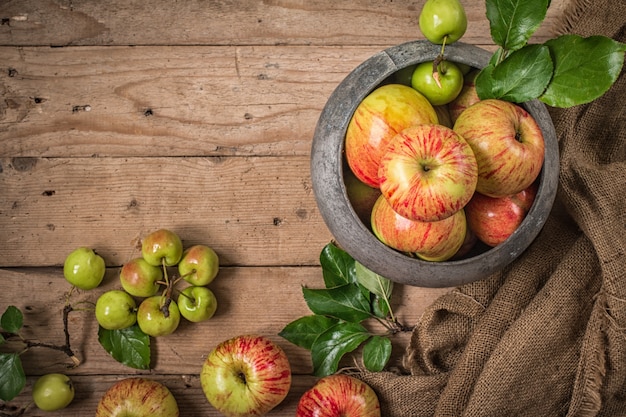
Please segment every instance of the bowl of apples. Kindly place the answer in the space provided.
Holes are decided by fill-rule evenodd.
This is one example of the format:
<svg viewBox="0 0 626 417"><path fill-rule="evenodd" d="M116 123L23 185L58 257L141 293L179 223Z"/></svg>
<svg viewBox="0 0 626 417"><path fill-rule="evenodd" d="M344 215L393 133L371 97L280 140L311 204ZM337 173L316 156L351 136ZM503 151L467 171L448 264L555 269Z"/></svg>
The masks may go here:
<svg viewBox="0 0 626 417"><path fill-rule="evenodd" d="M312 185L319 210L335 241L356 260L372 271L395 282L419 287L451 287L483 279L500 270L520 256L533 242L545 224L555 199L559 172L559 153L555 130L545 104L536 99L518 103L496 98L478 99L475 85L476 75L490 64L493 53L473 45L457 42L441 45L427 39L404 43L379 52L355 68L334 90L322 111L315 130L311 152Z"/></svg>

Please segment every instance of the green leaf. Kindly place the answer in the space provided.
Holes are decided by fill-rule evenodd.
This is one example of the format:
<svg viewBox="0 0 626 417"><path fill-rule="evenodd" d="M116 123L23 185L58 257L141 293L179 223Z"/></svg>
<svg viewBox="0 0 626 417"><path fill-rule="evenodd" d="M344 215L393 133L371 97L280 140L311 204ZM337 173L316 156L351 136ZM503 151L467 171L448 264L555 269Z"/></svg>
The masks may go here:
<svg viewBox="0 0 626 417"><path fill-rule="evenodd" d="M546 89L552 77L553 71L553 65L549 49L542 45L530 45L513 52L499 64L484 71L476 79L476 85L477 93L481 99L495 98L517 103L522 103L539 97Z"/></svg>
<svg viewBox="0 0 626 417"><path fill-rule="evenodd" d="M279 333L279 335L297 346L310 350L314 342L320 335L339 322L339 320L337 319L321 315L312 315L302 317L286 325Z"/></svg>
<svg viewBox="0 0 626 417"><path fill-rule="evenodd" d="M367 289L376 296L387 299L390 299L393 288L393 282L390 280L370 270L359 262L355 260L355 271L357 282Z"/></svg>
<svg viewBox="0 0 626 417"><path fill-rule="evenodd" d="M6 331L10 333L17 334L23 326L23 315L21 311L17 307L13 306L9 306L0 318L0 327Z"/></svg>
<svg viewBox="0 0 626 417"><path fill-rule="evenodd" d="M365 297L359 285L355 284L345 284L338 287L323 289L310 289L303 287L303 292L304 298L310 310L314 313L320 315L326 315L350 322L357 323L371 317L369 299Z"/></svg>
<svg viewBox="0 0 626 417"><path fill-rule="evenodd" d="M16 397L21 392L25 385L26 379L21 360L18 354L14 353L2 353L0 356L0 400L9 401Z"/></svg>
<svg viewBox="0 0 626 417"><path fill-rule="evenodd" d="M554 64L554 75L550 84L540 100L553 107L569 107L590 102L604 94L618 78L623 65L626 45L604 36L593 36L585 38L569 34L544 42L550 51Z"/></svg>
<svg viewBox="0 0 626 417"><path fill-rule="evenodd" d="M132 368L145 370L150 368L150 337L141 331L138 325L136 324L128 328L119 330L109 330L99 327L98 337L99 341L102 346L114 359L123 364Z"/></svg>
<svg viewBox="0 0 626 417"><path fill-rule="evenodd" d="M549 0L486 0L486 14L490 24L490 29L492 38L496 44L507 50L516 50L525 46L532 35L540 26L546 16L549 3Z"/></svg>
<svg viewBox="0 0 626 417"><path fill-rule="evenodd" d="M363 362L366 369L372 372L378 372L382 371L390 359L392 350L392 345L391 341L388 337L378 336L374 336L364 345L363 352Z"/></svg>
<svg viewBox="0 0 626 417"><path fill-rule="evenodd" d="M316 339L312 346L311 353L313 365L313 371L316 376L323 377L337 372L339 363L342 357L346 354L353 351L357 348L371 336L368 332L362 325L355 323L340 322L323 333Z"/></svg>
<svg viewBox="0 0 626 417"><path fill-rule="evenodd" d="M332 243L328 243L323 249L320 255L320 261L326 288L331 288L349 283L354 283L356 280L354 270L354 260L349 254Z"/></svg>

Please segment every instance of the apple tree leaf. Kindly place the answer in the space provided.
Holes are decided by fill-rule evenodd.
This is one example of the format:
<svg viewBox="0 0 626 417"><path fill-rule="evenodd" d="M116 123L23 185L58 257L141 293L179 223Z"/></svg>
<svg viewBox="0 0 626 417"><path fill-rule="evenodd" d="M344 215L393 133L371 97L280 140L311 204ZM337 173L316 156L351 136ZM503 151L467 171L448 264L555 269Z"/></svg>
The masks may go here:
<svg viewBox="0 0 626 417"><path fill-rule="evenodd" d="M359 262L355 260L355 268L356 278L359 283L373 294L381 298L389 299L391 296L393 288L393 282L390 280L370 270Z"/></svg>
<svg viewBox="0 0 626 417"><path fill-rule="evenodd" d="M392 350L392 345L391 341L388 337L380 336L372 336L370 340L365 343L363 350L363 362L366 369L372 372L378 372L382 371L390 359Z"/></svg>
<svg viewBox="0 0 626 417"><path fill-rule="evenodd" d="M125 329L117 330L107 330L100 326L98 333L98 339L102 347L115 359L119 362L132 368L145 370L150 368L150 337L143 332L141 330L137 324Z"/></svg>
<svg viewBox="0 0 626 417"><path fill-rule="evenodd" d="M370 337L369 332L360 324L356 323L340 322L323 333L316 339L312 346L311 353L313 365L313 373L317 376L326 376L337 372L340 360L344 355L353 351L357 348Z"/></svg>
<svg viewBox="0 0 626 417"><path fill-rule="evenodd" d="M320 255L320 261L322 269L324 281L326 288L330 288L356 282L354 267L354 260L348 253L341 249L331 242L324 247Z"/></svg>
<svg viewBox="0 0 626 417"><path fill-rule="evenodd" d="M584 38L578 35L568 34L545 42L554 62L554 75L546 91L539 99L550 106L557 107L569 107L590 102L603 95L618 78L623 66L626 45L604 36L592 36Z"/></svg>
<svg viewBox="0 0 626 417"><path fill-rule="evenodd" d="M495 98L517 103L522 103L536 98L543 94L551 80L553 72L553 62L548 47L541 45L530 45L515 51L500 63L487 69L479 74L476 80L476 91L481 99Z"/></svg>
<svg viewBox="0 0 626 417"><path fill-rule="evenodd" d="M14 353L0 353L0 400L9 401L16 397L23 389L26 383L26 379L21 360L18 354Z"/></svg>
<svg viewBox="0 0 626 417"><path fill-rule="evenodd" d="M326 315L350 322L357 323L362 321L372 316L370 309L370 300L364 294L359 285L350 283L338 287L322 289L310 289L303 286L303 296L310 310L315 314Z"/></svg>
<svg viewBox="0 0 626 417"><path fill-rule="evenodd" d="M279 335L295 345L311 351L313 343L320 335L330 328L339 323L339 320L331 317L316 314L302 317L293 321L285 326L279 333Z"/></svg>
<svg viewBox="0 0 626 417"><path fill-rule="evenodd" d="M23 326L23 315L20 309L16 307L11 305L5 311L0 318L0 327L6 331L13 334L17 334Z"/></svg>
<svg viewBox="0 0 626 417"><path fill-rule="evenodd" d="M530 38L539 27L546 17L549 0L486 0L486 14L490 24L490 28L491 36L495 43L506 50L516 50L525 46L528 42Z"/></svg>

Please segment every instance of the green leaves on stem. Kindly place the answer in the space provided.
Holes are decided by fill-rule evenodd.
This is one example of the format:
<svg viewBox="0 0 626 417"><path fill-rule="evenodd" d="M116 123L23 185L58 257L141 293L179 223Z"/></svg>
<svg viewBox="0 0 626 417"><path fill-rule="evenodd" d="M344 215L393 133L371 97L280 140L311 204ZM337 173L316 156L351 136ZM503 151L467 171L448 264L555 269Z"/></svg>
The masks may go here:
<svg viewBox="0 0 626 417"><path fill-rule="evenodd" d="M591 36L586 38L572 34L563 35L540 44L532 45L528 43L531 37L545 19L550 0L486 0L487 16L490 23L491 37L499 48L493 55L488 65L481 71L476 80L477 93L481 99L496 98L518 103L538 99L549 106L565 108L590 102L603 95L617 79L623 66L626 45L604 36Z"/></svg>
<svg viewBox="0 0 626 417"><path fill-rule="evenodd" d="M20 393L24 387L26 382L26 378L20 357L18 353L0 353L0 400L9 401L16 397ZM23 314L16 306L9 306L0 318L0 344L4 344L10 336L19 334L23 324Z"/></svg>
<svg viewBox="0 0 626 417"><path fill-rule="evenodd" d="M302 317L286 325L279 335L294 344L311 352L314 375L325 376L337 372L341 358L363 345L362 358L364 367L372 372L384 369L391 355L391 335L407 329L398 322L392 312L390 302L393 286L392 282L369 270L344 251L330 242L322 251L320 257L325 288L315 289L303 287L302 292L307 305L313 314ZM362 324L367 320L377 323L383 328L383 334L375 334Z"/></svg>

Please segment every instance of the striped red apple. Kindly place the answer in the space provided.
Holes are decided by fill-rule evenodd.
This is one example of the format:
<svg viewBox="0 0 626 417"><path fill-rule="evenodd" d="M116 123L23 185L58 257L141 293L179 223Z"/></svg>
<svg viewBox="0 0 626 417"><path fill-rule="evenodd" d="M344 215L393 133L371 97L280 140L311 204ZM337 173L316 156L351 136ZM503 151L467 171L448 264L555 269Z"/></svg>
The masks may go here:
<svg viewBox="0 0 626 417"><path fill-rule="evenodd" d="M438 123L437 115L433 107L425 97L409 86L398 84L389 84L377 88L362 100L359 104L349 122L347 129L345 143L345 156L350 168L359 180L372 187L379 187L378 170L380 160L387 145L391 138L404 129L416 124L429 123Z"/></svg>
<svg viewBox="0 0 626 417"><path fill-rule="evenodd" d="M204 363L200 375L201 385L207 399L218 411L228 417L236 417L257 416L265 414L282 402L287 395L291 385L291 371L288 359L282 348L265 336L255 335L241 335L222 342L211 351Z"/></svg>
<svg viewBox="0 0 626 417"><path fill-rule="evenodd" d="M304 393L300 399L296 411L296 417L380 417L381 413L379 400L374 390L362 380L343 374L334 374L322 378L311 388Z"/></svg>
<svg viewBox="0 0 626 417"><path fill-rule="evenodd" d="M382 195L377 201L372 211L372 229L377 238L386 245L401 252L413 254L424 260L433 261L441 261L448 260L456 254L464 243L467 229L466 219L463 209L442 220L428 222L411 220L399 215Z"/></svg>
<svg viewBox="0 0 626 417"><path fill-rule="evenodd" d="M521 106L507 101L496 99L487 99L475 103L460 114L452 128L469 143L476 157L478 168L478 180L475 191L493 197L503 197L515 194L529 187L537 178L543 165L545 144L541 129L533 117Z"/></svg>
<svg viewBox="0 0 626 417"><path fill-rule="evenodd" d="M463 208L471 198L475 190L478 176L477 162L472 149L465 140L451 129L437 124L423 124L410 127L397 134L390 142L380 162L379 173L380 188L382 193L396 212L407 219L425 222L441 220L451 216Z"/></svg>
<svg viewBox="0 0 626 417"><path fill-rule="evenodd" d="M537 183L533 183L527 188L518 193L511 196L496 198L477 193L472 198L466 207L466 213L468 225L480 241L490 246L494 247L508 239L517 229L525 218L533 203L536 196L538 187Z"/></svg>

